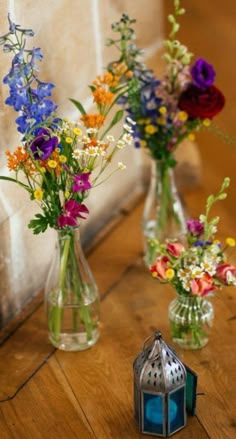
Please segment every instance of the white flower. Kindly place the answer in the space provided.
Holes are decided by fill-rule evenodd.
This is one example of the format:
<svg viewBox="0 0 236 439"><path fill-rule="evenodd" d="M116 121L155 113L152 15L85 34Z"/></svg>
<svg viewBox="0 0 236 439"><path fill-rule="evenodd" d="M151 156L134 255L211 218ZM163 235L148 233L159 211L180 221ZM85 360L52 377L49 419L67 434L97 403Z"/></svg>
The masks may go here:
<svg viewBox="0 0 236 439"><path fill-rule="evenodd" d="M119 140L116 145L117 148L121 149L125 147L125 142L123 140Z"/></svg>
<svg viewBox="0 0 236 439"><path fill-rule="evenodd" d="M124 130L130 133L134 132L133 131L131 126L127 124L124 124L123 126Z"/></svg>
<svg viewBox="0 0 236 439"><path fill-rule="evenodd" d="M136 125L136 122L132 119L129 117L127 117L126 120L129 124L134 125Z"/></svg>
<svg viewBox="0 0 236 439"><path fill-rule="evenodd" d="M127 133L123 135L122 138L122 139L125 143L130 144L132 143L133 137L129 134Z"/></svg>
<svg viewBox="0 0 236 439"><path fill-rule="evenodd" d="M177 271L177 276L180 280L185 281L190 279L191 275L191 270L187 267L183 269L182 268Z"/></svg>
<svg viewBox="0 0 236 439"><path fill-rule="evenodd" d="M125 166L122 162L118 162L118 168L121 170L125 170L126 168L126 164Z"/></svg>
<svg viewBox="0 0 236 439"><path fill-rule="evenodd" d="M107 135L106 138L108 142L114 142L115 139L114 136L110 135Z"/></svg>
<svg viewBox="0 0 236 439"><path fill-rule="evenodd" d="M202 277L204 273L204 272L201 267L197 266L192 266L192 265L189 267L191 271L191 277L192 279Z"/></svg>
<svg viewBox="0 0 236 439"><path fill-rule="evenodd" d="M226 274L226 278L227 284L234 285L235 287L236 283L236 279L234 275L229 271L227 271Z"/></svg>
<svg viewBox="0 0 236 439"><path fill-rule="evenodd" d="M92 135L97 133L98 131L98 129L96 128L89 128L86 130L87 134L92 134Z"/></svg>
<svg viewBox="0 0 236 439"><path fill-rule="evenodd" d="M75 149L72 155L73 158L78 159L83 155L84 155L85 151L80 149Z"/></svg>

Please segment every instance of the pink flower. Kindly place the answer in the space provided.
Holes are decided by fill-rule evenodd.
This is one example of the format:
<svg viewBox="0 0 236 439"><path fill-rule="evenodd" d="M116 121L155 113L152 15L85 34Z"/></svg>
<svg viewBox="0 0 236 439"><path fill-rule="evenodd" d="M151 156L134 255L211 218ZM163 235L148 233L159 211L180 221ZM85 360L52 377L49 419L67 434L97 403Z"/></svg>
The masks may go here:
<svg viewBox="0 0 236 439"><path fill-rule="evenodd" d="M225 263L218 266L216 272L218 278L221 282L226 284L231 283L230 280L231 277L232 279L232 276L236 277L236 268L230 264L229 263Z"/></svg>
<svg viewBox="0 0 236 439"><path fill-rule="evenodd" d="M89 179L91 172L86 172L88 173L83 173L75 175L74 178L74 182L72 187L72 191L75 192L82 192L90 189L91 188L91 184L89 180Z"/></svg>
<svg viewBox="0 0 236 439"><path fill-rule="evenodd" d="M205 296L212 291L216 290L216 287L212 284L214 283L214 279L209 273L205 273L201 278L197 278L190 281L191 290L193 294L198 295L202 297Z"/></svg>
<svg viewBox="0 0 236 439"><path fill-rule="evenodd" d="M85 219L84 214L88 214L89 212L88 208L83 204L78 203L76 200L69 200L65 202L64 210L63 214L59 215L58 220L58 226L61 227L70 226L74 227L78 225L77 220L77 218L80 218Z"/></svg>
<svg viewBox="0 0 236 439"><path fill-rule="evenodd" d="M181 255L180 254L184 251L184 246L180 243L176 242L178 243L168 243L166 247L167 251L173 256L177 258Z"/></svg>
<svg viewBox="0 0 236 439"><path fill-rule="evenodd" d="M166 278L165 274L167 269L169 268L168 263L169 262L169 258L167 256L163 256L158 258L157 259L155 264L154 264L150 267L150 271L153 275L156 274L156 277L161 280L165 280Z"/></svg>

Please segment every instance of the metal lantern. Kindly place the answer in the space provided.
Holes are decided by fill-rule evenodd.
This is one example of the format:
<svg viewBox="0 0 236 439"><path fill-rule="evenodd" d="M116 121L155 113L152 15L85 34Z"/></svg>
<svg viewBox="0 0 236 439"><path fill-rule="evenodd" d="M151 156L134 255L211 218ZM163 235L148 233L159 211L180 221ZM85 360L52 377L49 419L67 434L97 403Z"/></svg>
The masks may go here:
<svg viewBox="0 0 236 439"><path fill-rule="evenodd" d="M161 333L157 332L153 337L148 337L144 344L143 351L138 355L133 364L134 372L134 397L135 417L138 423L140 431L147 434L166 437L171 435L183 428L186 424L186 372L185 367L170 347L163 341ZM152 338L152 340L147 346L147 342Z"/></svg>

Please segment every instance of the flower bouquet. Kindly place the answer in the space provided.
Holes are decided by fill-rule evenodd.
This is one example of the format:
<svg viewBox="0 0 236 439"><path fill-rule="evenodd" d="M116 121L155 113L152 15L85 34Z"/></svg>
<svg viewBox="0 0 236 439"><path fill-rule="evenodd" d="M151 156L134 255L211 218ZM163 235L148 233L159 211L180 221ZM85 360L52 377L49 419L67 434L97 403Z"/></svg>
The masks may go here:
<svg viewBox="0 0 236 439"><path fill-rule="evenodd" d="M174 342L186 349L199 349L207 343L210 329L213 319L213 306L205 298L213 295L215 291L225 286L236 286L236 268L227 261L226 250L230 247L235 246L235 239L228 237L224 244L215 237L219 217L209 218L210 209L215 202L226 197L225 189L229 186L229 178L225 178L219 191L216 195L210 195L207 200L205 214L201 214L198 219L187 220L186 245L179 241L168 239L163 243L154 239L151 244L155 247L157 258L154 264L150 266L150 273L161 284L170 284L177 293L177 298L169 305L169 316L171 335Z"/></svg>
<svg viewBox="0 0 236 439"><path fill-rule="evenodd" d="M134 44L135 34L132 25L135 21L124 14L119 22L113 24L112 28L119 38L109 39L108 44L117 47L120 53L119 59L109 64L109 70L114 73L122 67L125 74L121 77L121 82L128 83L128 89L119 102L136 123L133 129L134 144L137 148L142 147L148 151L153 160L152 180L143 215L143 229L145 241L146 264L150 264L153 260L154 256L149 244L149 238L155 238L161 239L178 236L186 231L185 226L184 210L176 190L173 171L176 161L174 154L177 147L185 139L194 140L196 131L210 126L213 118L223 109L225 102L224 96L214 83L216 74L212 65L202 58L197 59L192 63L193 54L176 37L180 27L178 20L185 13L185 9L181 7L180 0L174 0L174 12L168 16L171 29L168 39L164 41L165 52L164 57L166 67L164 76L160 79L139 60L142 53ZM132 76L127 76L127 72L132 72Z"/></svg>
<svg viewBox="0 0 236 439"><path fill-rule="evenodd" d="M20 145L12 152L6 151L9 171L14 172L14 177L0 176L1 180L15 183L28 192L30 199L38 204L42 210L29 223L29 227L35 235L49 228L55 229L58 234L58 252L53 261L45 289L50 340L57 347L67 350L85 349L95 343L98 337L98 291L94 280L76 236L78 232L80 221L87 217L89 210L84 202L92 189L105 180L117 170L126 168L122 162L118 162L117 168L108 174L107 169L119 151L131 142L130 130L133 122L124 124L119 140L110 135L110 129L120 120L123 114L122 110L117 111L106 129L105 125L107 116L114 104L115 96L107 90L107 83L115 83L115 79L111 73L96 79L96 84L91 88L97 108L97 113L87 115L81 103L72 99L72 101L82 113L81 122L73 122L59 117L57 106L50 97L54 84L41 81L38 76L38 63L43 57L40 48L26 48L27 38L34 35L32 30L24 29L13 23L9 16L9 32L0 38L4 52L12 53L12 61L9 73L2 80L9 88L9 95L6 100L6 104L12 106L19 115L16 120L17 128L22 135Z"/></svg>

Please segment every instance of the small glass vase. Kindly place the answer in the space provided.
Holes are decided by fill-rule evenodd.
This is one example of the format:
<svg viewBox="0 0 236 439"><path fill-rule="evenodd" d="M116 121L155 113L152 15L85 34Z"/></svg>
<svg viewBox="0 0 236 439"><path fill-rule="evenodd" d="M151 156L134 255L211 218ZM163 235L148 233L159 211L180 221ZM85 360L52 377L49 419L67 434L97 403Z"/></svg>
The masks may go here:
<svg viewBox="0 0 236 439"><path fill-rule="evenodd" d="M159 241L163 241L168 238L169 239L181 238L186 232L186 220L183 205L176 188L173 168L169 167L164 161L156 160L152 160L151 177L150 185L145 203L143 215L144 258L144 262L148 267L155 262L156 253L155 248L152 244L152 239L158 239Z"/></svg>
<svg viewBox="0 0 236 439"><path fill-rule="evenodd" d="M177 297L170 303L168 311L171 335L173 342L180 346L182 348L192 350L199 349L205 346L208 342L211 329L213 324L214 314L213 304L204 298L197 296L191 296L177 295Z"/></svg>
<svg viewBox="0 0 236 439"><path fill-rule="evenodd" d="M45 290L45 299L47 318L49 333L49 339L54 346L65 351L77 351L84 350L94 345L99 337L99 293L94 279L81 247L80 240L80 232L78 227L77 229L57 230L57 241L54 255L47 279Z"/></svg>

